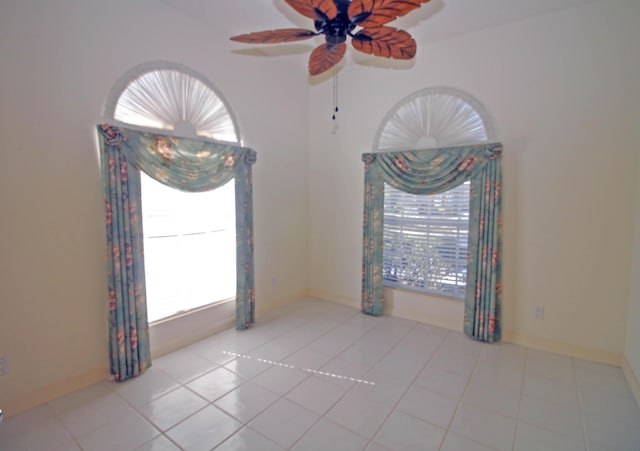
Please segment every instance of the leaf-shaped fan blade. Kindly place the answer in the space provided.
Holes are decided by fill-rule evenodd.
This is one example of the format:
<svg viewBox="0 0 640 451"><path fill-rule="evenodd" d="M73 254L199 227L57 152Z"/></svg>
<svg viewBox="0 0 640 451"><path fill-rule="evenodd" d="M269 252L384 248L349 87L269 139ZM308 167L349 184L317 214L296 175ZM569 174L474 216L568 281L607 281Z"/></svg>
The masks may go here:
<svg viewBox="0 0 640 451"><path fill-rule="evenodd" d="M235 36L230 38L233 41L248 43L271 44L298 41L308 39L315 36L317 34L312 31L304 29L280 29L274 30L257 32Z"/></svg>
<svg viewBox="0 0 640 451"><path fill-rule="evenodd" d="M325 43L317 47L312 53L309 62L309 75L314 76L323 73L337 64L343 57L346 51L346 43L331 46Z"/></svg>
<svg viewBox="0 0 640 451"><path fill-rule="evenodd" d="M333 0L286 0L284 1L301 14L315 20L319 19L315 11L317 9L330 18L335 18L338 12L337 8Z"/></svg>
<svg viewBox="0 0 640 451"><path fill-rule="evenodd" d="M416 55L417 46L415 41L407 31L400 30L390 27L365 28L355 35L352 41L353 47L357 50L365 53L388 58L401 59L411 59Z"/></svg>
<svg viewBox="0 0 640 451"><path fill-rule="evenodd" d="M431 0L353 0L349 7L348 13L350 20L360 15L364 15L370 13L366 19L359 22L357 25L366 28L370 28L379 27L418 8L423 4Z"/></svg>

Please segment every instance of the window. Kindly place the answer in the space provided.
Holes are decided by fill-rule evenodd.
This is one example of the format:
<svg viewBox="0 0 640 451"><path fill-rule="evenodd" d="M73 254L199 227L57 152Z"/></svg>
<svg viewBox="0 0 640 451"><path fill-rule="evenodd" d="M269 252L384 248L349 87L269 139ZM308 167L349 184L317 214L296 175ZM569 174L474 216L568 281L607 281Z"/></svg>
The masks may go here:
<svg viewBox="0 0 640 451"><path fill-rule="evenodd" d="M385 184L384 225L384 233L383 237L384 249L383 277L386 286L415 290L463 299L465 294L469 224L469 181L451 190L438 195L424 196L409 194Z"/></svg>
<svg viewBox="0 0 640 451"><path fill-rule="evenodd" d="M470 184L467 182L447 192L427 196L410 194L385 185L383 251L383 277L385 286L406 289L460 299L465 298L469 227L469 206ZM494 137L494 132L487 114L477 100L467 94L451 88L430 88L418 92L404 99L386 115L376 137L376 147L381 150L449 147L480 142L486 142Z"/></svg>
<svg viewBox="0 0 640 451"><path fill-rule="evenodd" d="M187 193L166 186L141 173L147 307L148 321L153 322L236 296L236 256L235 191L234 180L213 191L201 193ZM185 67L167 63L154 63L138 67L124 77L114 89L115 95L107 106L106 116L127 124L174 131L176 135L191 137L201 136L222 141L239 142L237 128L225 101L205 79Z"/></svg>
<svg viewBox="0 0 640 451"><path fill-rule="evenodd" d="M153 322L183 312L195 309L214 302L235 297L236 289L235 194L234 180L215 190L202 193L184 193L161 184L146 176L142 180L143 218L145 264L148 306L148 321Z"/></svg>

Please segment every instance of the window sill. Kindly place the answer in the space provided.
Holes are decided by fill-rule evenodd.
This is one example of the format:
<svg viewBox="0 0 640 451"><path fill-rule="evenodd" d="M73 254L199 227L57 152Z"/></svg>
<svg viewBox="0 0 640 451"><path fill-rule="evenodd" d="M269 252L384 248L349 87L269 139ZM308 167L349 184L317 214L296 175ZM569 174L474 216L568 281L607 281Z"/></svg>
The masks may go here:
<svg viewBox="0 0 640 451"><path fill-rule="evenodd" d="M230 298L218 301L199 307L190 310L177 313L154 321L149 323L150 327L173 321L178 319L187 317L191 315L202 313L205 314L208 310L216 308L219 304L227 303L231 303L235 301L235 297Z"/></svg>
<svg viewBox="0 0 640 451"><path fill-rule="evenodd" d="M235 299L228 299L196 309L153 322L150 326L150 341L152 358L156 358L191 344L226 329L233 327L235 320Z"/></svg>
<svg viewBox="0 0 640 451"><path fill-rule="evenodd" d="M383 285L385 290L396 290L398 291L412 293L416 295L421 295L427 297L445 300L456 302L464 302L464 298L460 298L452 295L448 295L440 293L422 291L421 289L415 288L408 286L385 284Z"/></svg>

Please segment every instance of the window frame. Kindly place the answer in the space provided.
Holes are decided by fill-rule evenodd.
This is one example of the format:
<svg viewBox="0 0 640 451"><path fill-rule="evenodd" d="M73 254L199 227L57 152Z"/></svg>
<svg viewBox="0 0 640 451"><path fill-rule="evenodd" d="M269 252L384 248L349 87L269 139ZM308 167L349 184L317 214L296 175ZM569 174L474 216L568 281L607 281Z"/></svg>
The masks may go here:
<svg viewBox="0 0 640 451"><path fill-rule="evenodd" d="M496 131L488 112L479 101L467 93L457 89L448 87L434 87L421 90L407 96L399 102L386 114L377 131L375 139L375 148L381 152L422 148L437 148L491 142L495 140ZM385 268L390 266L385 237L390 234L383 220L383 266L382 270L383 286L387 288L411 291L431 296L443 297L458 300L464 300L466 291L466 277L463 285L457 289L455 294L389 280L385 275ZM463 255L458 251L458 264L468 267L469 204L467 203L466 213L467 247ZM385 205L383 219L387 215L388 191L386 183L384 198ZM459 118L466 116L466 120L452 120L451 113L456 112ZM447 120L449 120L449 129L445 131ZM443 196L445 192L429 196ZM407 197L416 195L406 193Z"/></svg>
<svg viewBox="0 0 640 451"><path fill-rule="evenodd" d="M176 72L188 76L199 89L206 89L207 93L219 101L219 106L230 123L224 125L228 129L224 139L217 138L219 141L242 145L238 123L233 112L224 96L215 86L204 77L188 67L180 64L162 61L155 61L138 65L126 73L115 83L110 92L104 111L104 116L110 122L122 124L127 127L133 127L151 132L167 133L172 131L187 138L195 138L216 139L216 130L198 130L195 124L182 121L172 124L165 121L157 128L139 123L127 122L118 118L118 112L120 99L130 86L143 77L156 71L163 71ZM184 310L150 321L151 326L178 317L234 300L238 294L236 285L234 297L221 299ZM144 189L141 194L143 217L143 224L145 221L144 212L145 194ZM148 177L152 183L161 183L146 174L141 172L141 176ZM228 139L230 128L236 139ZM146 284L149 285L149 273L147 269L146 274ZM147 311L149 304L154 301L147 296ZM233 202L235 206L235 190L232 189ZM149 239L143 228L145 242ZM233 215L234 226L236 217L234 208ZM160 98L167 93L159 93ZM237 229L233 233L234 238L237 233ZM229 183L233 184L235 179L232 179ZM187 195L192 193L183 193Z"/></svg>
<svg viewBox="0 0 640 451"><path fill-rule="evenodd" d="M416 195L398 190L385 183L385 203L383 217L383 263L382 274L385 287L460 300L465 299L469 235L469 206L470 182L468 181L447 192L429 195ZM439 238L448 241L454 241L454 245L444 244L440 246L440 251L431 252L427 251L423 254L407 256L403 249L408 249L408 234L420 235L425 234L416 238L417 243L425 247L438 247L433 243ZM435 274L430 268L431 263L421 264L415 260L442 259L444 265L452 270L459 268L452 283L446 280L448 276ZM437 218L436 204L448 202L447 196L455 205L454 216L463 216L467 218ZM415 271L413 277L396 276L395 280L388 274L393 267L401 274L412 268L421 269L419 277ZM401 216L391 225L387 219L394 215L389 204L394 201L400 201L397 210ZM393 234L401 248L400 250L389 249ZM418 209L412 218L404 221L404 217L408 209ZM423 218L428 219L423 226L418 222ZM445 256L447 252L456 254L453 258ZM414 264L406 263L408 259L414 259ZM452 233L444 234L446 227ZM422 277L422 285L416 279ZM424 214L420 217L421 208ZM408 205L410 201L414 205Z"/></svg>
<svg viewBox="0 0 640 451"><path fill-rule="evenodd" d="M188 200L181 196L199 195L205 194L206 199L215 196L214 192L219 190L226 189L225 199L218 200L232 205L227 212L229 215L223 219L225 229L221 230L209 230L211 225L199 222L197 230L193 226L189 226L184 219L185 215L194 214L183 204L179 205L177 209L167 212L169 217L177 220L177 224L172 227L174 233L170 235L158 235L153 230L158 228L158 222L153 219L157 211L150 211L145 208L145 197L149 200L150 192L145 193L145 183L159 183L146 174L141 173L142 188L141 192L145 267L146 276L147 306L149 320L151 324L185 314L220 303L232 301L237 294L237 284L236 263L237 259L235 243L236 230L235 193L235 179L232 179L224 185L214 190L203 193L185 193L174 189L172 195L179 197L183 202ZM185 243L192 237L205 234L211 238L213 233L221 233L229 237L230 241L226 244L234 252L231 259L228 253L222 258L229 261L229 272L223 275L219 274L213 282L220 281L225 285L224 290L218 290L231 295L217 298L211 301L194 304L193 279L188 276L188 270L185 266L192 267L192 271L201 269L197 266L193 268L194 263L190 265L167 265L171 274L163 274L163 272L153 271L154 265L147 257L153 255L157 249L150 246L152 240L163 240L163 245L174 245L178 250L172 261L182 261L191 254L186 249ZM170 302L176 305L173 312L160 317L151 316L150 312L162 309L159 305L151 306L152 302L161 302L158 298L154 298L154 293L159 292L164 279L177 273L182 281L174 291L175 295L185 301L175 300ZM203 251L210 250L204 242ZM185 308L180 309L180 303L185 304ZM232 289L228 285L232 279ZM165 256L163 263L167 260ZM152 278L148 276L155 274ZM218 266L214 263L213 267Z"/></svg>

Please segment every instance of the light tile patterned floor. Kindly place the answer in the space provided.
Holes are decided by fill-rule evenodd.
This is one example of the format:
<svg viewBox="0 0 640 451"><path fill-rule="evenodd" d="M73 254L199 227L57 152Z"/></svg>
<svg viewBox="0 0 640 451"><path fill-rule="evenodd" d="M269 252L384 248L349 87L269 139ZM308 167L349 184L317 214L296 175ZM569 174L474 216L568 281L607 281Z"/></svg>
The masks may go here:
<svg viewBox="0 0 640 451"><path fill-rule="evenodd" d="M9 419L0 425L0 449L8 451L73 450L273 450L426 450L467 451L484 450L581 451L640 450L640 411L619 368L504 344L486 345L467 339L463 334L396 318L372 318L347 307L323 301L303 300L261 319L253 329L239 333L231 329L155 361L153 368L139 378L123 383L103 382Z"/></svg>

